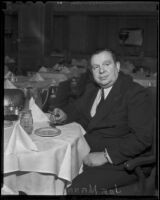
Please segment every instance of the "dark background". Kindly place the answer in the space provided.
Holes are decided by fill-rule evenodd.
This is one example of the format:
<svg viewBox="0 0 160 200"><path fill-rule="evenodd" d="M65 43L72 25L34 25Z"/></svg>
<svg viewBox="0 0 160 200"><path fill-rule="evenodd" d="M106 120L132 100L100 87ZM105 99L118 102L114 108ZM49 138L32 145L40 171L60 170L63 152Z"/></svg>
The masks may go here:
<svg viewBox="0 0 160 200"><path fill-rule="evenodd" d="M51 67L57 62L61 55L65 55L66 60L70 60L72 58L88 58L95 49L105 47L110 48L116 51L119 57L132 61L136 65L149 66L151 70L156 71L158 40L158 2L147 2L111 1L93 1L53 2L49 1L44 3L40 1L35 3L28 1L24 3L20 1L15 2L10 2L6 3L6 9L4 9L4 54L9 56L15 59L18 70L31 70L35 71L42 65ZM143 30L143 42L142 46L125 46L120 44L119 39L119 33L121 28L139 28Z"/></svg>

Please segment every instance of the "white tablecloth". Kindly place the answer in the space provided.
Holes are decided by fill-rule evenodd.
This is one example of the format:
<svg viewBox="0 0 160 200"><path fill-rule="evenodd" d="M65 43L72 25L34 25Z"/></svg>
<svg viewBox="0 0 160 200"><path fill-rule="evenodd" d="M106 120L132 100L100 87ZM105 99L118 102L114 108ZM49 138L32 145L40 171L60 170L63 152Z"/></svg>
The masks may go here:
<svg viewBox="0 0 160 200"><path fill-rule="evenodd" d="M133 80L138 83L145 87L156 87L157 83L156 82L156 77L153 76L147 77L140 75L133 75Z"/></svg>
<svg viewBox="0 0 160 200"><path fill-rule="evenodd" d="M57 82L60 83L58 82L62 82L68 80L68 78L64 73L52 72L39 72L39 73L41 76L42 77L47 80L48 79L53 79Z"/></svg>
<svg viewBox="0 0 160 200"><path fill-rule="evenodd" d="M85 132L83 128L79 124L75 123L73 123L57 127L61 130L61 135L54 137L42 137L38 136L33 133L31 136L32 141L35 143L38 148L38 152L34 151L25 153L21 153L5 155L4 153L4 186L8 187L14 194L18 194L18 191L23 191L30 195L65 195L65 187L70 185L72 181L79 173L82 166L82 158L89 153L90 149L83 135ZM4 151L8 142L13 129L13 127L4 129ZM39 124L38 123L34 125L34 129L45 126L43 123Z"/></svg>

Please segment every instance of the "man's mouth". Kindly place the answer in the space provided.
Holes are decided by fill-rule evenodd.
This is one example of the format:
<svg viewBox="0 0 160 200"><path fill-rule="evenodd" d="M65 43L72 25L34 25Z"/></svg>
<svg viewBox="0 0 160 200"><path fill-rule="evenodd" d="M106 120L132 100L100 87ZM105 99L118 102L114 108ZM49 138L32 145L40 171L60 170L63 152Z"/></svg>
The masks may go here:
<svg viewBox="0 0 160 200"><path fill-rule="evenodd" d="M103 77L99 77L100 81L101 79L102 81L107 79L108 77L109 76L105 76Z"/></svg>

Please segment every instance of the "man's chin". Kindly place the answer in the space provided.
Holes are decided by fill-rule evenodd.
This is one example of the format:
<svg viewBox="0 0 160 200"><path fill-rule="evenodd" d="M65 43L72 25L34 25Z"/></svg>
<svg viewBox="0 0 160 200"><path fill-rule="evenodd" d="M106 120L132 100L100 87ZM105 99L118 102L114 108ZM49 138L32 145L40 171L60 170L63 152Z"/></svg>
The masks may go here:
<svg viewBox="0 0 160 200"><path fill-rule="evenodd" d="M99 83L100 87L105 88L111 87L112 85L112 83L110 82L105 83L107 82L101 83L103 82Z"/></svg>

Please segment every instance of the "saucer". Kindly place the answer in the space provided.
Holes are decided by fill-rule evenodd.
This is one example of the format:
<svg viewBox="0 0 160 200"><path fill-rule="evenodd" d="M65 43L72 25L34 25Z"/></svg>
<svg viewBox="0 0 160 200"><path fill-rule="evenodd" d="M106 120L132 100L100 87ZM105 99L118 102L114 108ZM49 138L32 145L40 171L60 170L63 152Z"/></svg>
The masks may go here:
<svg viewBox="0 0 160 200"><path fill-rule="evenodd" d="M42 128L36 129L34 133L39 136L44 137L53 137L57 136L61 134L61 131L59 129L55 128L48 127L44 127Z"/></svg>

